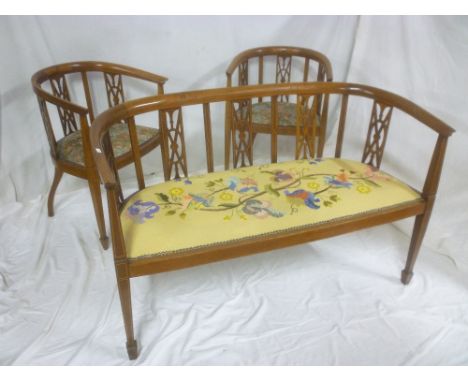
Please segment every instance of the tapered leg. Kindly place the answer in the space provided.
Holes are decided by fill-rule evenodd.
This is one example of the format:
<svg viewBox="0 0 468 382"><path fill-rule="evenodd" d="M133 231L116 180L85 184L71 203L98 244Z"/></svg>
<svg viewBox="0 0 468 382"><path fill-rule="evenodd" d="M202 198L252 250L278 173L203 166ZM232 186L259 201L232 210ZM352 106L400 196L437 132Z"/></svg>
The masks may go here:
<svg viewBox="0 0 468 382"><path fill-rule="evenodd" d="M92 199L98 227L100 238L101 243L104 249L109 249L109 239L106 233L104 216L100 186L98 179L92 176L88 181Z"/></svg>
<svg viewBox="0 0 468 382"><path fill-rule="evenodd" d="M53 218L54 214L54 208L53 203L56 190L61 179L63 174L63 172L59 167L55 167L55 172L53 182L51 186L51 187L48 198L48 216Z"/></svg>
<svg viewBox="0 0 468 382"><path fill-rule="evenodd" d="M401 282L406 285L411 281L413 274L413 268L421 246L427 227L430 218L431 212L431 208L427 208L425 213L416 217L414 227L407 259L406 265L404 269L401 274Z"/></svg>
<svg viewBox="0 0 468 382"><path fill-rule="evenodd" d="M127 340L126 344L128 355L130 360L136 359L138 355L138 350L137 343L134 337L134 333L132 313L131 295L130 286L130 282L129 278L119 278L119 273L116 266L117 275L118 281L118 287L123 317L125 329Z"/></svg>

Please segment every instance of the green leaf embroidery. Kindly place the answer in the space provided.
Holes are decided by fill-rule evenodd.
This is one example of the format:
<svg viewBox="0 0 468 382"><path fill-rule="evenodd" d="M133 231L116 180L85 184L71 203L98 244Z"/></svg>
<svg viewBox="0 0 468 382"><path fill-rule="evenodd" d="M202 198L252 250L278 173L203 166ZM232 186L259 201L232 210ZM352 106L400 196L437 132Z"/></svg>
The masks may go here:
<svg viewBox="0 0 468 382"><path fill-rule="evenodd" d="M334 201L332 202L337 202L339 199L338 195L335 194L330 196L330 200Z"/></svg>
<svg viewBox="0 0 468 382"><path fill-rule="evenodd" d="M211 181L207 182L205 184L207 188L213 187L217 184L215 182Z"/></svg>
<svg viewBox="0 0 468 382"><path fill-rule="evenodd" d="M163 202L169 202L169 198L166 194L162 193L156 193L155 195Z"/></svg>
<svg viewBox="0 0 468 382"><path fill-rule="evenodd" d="M179 217L183 219L185 219L187 215L186 214L184 211L183 213L179 214Z"/></svg>
<svg viewBox="0 0 468 382"><path fill-rule="evenodd" d="M275 196L278 197L280 196L280 194L277 190L273 189L272 185L270 184L266 185L265 186L265 191L270 194Z"/></svg>
<svg viewBox="0 0 468 382"><path fill-rule="evenodd" d="M325 207L330 207L332 204L333 203L327 200L326 200L323 202Z"/></svg>
<svg viewBox="0 0 468 382"><path fill-rule="evenodd" d="M166 215L170 216L176 214L176 210L170 210L166 212Z"/></svg>

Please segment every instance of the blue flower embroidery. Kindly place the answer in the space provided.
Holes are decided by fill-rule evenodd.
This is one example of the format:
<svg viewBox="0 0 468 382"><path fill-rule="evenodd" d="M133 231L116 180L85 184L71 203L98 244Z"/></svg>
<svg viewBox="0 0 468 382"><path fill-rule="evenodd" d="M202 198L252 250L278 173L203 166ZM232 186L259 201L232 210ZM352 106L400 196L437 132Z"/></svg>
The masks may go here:
<svg viewBox="0 0 468 382"><path fill-rule="evenodd" d="M144 223L145 221L154 217L154 214L158 212L160 208L156 203L150 201L144 202L142 200L138 200L127 208L127 216L136 222L140 224Z"/></svg>

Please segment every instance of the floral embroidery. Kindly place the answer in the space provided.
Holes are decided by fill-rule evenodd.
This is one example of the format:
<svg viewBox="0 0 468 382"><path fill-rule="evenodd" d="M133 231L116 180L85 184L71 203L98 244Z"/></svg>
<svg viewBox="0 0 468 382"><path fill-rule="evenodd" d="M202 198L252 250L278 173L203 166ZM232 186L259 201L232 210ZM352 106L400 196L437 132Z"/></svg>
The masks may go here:
<svg viewBox="0 0 468 382"><path fill-rule="evenodd" d="M354 188L358 192L364 195L370 193L374 187L382 187L375 181L390 180L392 179L369 166L363 166L361 172L351 170L341 169L333 173L324 173L315 170L317 164L326 161L321 159L297 161L307 166L291 168L282 168L275 164L260 166L254 173L247 168L235 170L233 175L226 178L215 178L192 185L197 177L184 181L194 192L187 192L183 187L179 187L181 180L174 181L168 191L156 193L158 203L137 201L128 208L127 216L140 223L153 218L160 208L164 210L166 216L178 216L184 220L196 211L200 213L220 213L223 221L230 221L237 217L243 220L253 217L260 219L275 218L280 218L288 214L297 214L302 207L312 211L324 207L331 208L342 200L337 192ZM277 198L281 198L282 202L276 203ZM275 204L283 207L275 209Z"/></svg>
<svg viewBox="0 0 468 382"><path fill-rule="evenodd" d="M270 179L274 182L278 183L291 180L292 178L293 180L293 176L291 173L281 170L278 170L274 171L263 171L265 172L273 174L273 177Z"/></svg>
<svg viewBox="0 0 468 382"><path fill-rule="evenodd" d="M172 197L176 197L181 196L184 192L184 190L178 187L174 188L172 188L169 192Z"/></svg>
<svg viewBox="0 0 468 382"><path fill-rule="evenodd" d="M220 199L224 201L229 201L233 200L234 197L233 194L232 194L228 192L224 192L220 195Z"/></svg>
<svg viewBox="0 0 468 382"><path fill-rule="evenodd" d="M143 202L142 200L138 200L127 208L127 216L135 222L140 224L145 222L145 220L154 218L154 214L158 212L160 208L159 205L151 201Z"/></svg>
<svg viewBox="0 0 468 382"><path fill-rule="evenodd" d="M192 181L188 178L183 178L185 179L179 178L174 180L178 182L184 181L182 182L187 185L191 185L192 183Z"/></svg>
<svg viewBox="0 0 468 382"><path fill-rule="evenodd" d="M363 184L359 184L356 189L358 192L363 193L365 194L370 192L371 190L372 189L368 186Z"/></svg>
<svg viewBox="0 0 468 382"><path fill-rule="evenodd" d="M312 190L315 191L319 189L320 188L320 184L316 182L309 182L308 184L307 182L307 187Z"/></svg>

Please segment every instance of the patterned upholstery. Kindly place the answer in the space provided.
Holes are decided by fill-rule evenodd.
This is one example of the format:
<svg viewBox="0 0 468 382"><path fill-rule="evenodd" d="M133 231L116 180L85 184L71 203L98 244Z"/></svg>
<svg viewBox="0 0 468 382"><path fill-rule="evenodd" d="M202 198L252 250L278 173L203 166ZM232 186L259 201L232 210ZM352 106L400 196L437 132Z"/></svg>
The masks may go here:
<svg viewBox="0 0 468 382"><path fill-rule="evenodd" d="M294 103L278 102L278 122L279 126L296 126L296 104ZM259 103L252 104L252 122L256 124L271 125L271 102L261 102Z"/></svg>
<svg viewBox="0 0 468 382"><path fill-rule="evenodd" d="M166 256L195 247L201 247L314 225L358 214L362 214L421 199L420 194L398 180L359 162L333 158L329 159L302 160L242 168L166 182L139 191L128 200L121 213L121 220L128 258L140 258L146 256Z"/></svg>
<svg viewBox="0 0 468 382"><path fill-rule="evenodd" d="M57 148L59 159L76 163L84 166L84 162L83 145L81 135L81 131L76 131L63 138L57 142ZM131 149L130 139L127 124L115 124L110 130L111 140L115 156L117 157L126 153ZM141 126L136 125L136 129L139 143L141 144L158 135L159 133L158 129Z"/></svg>

